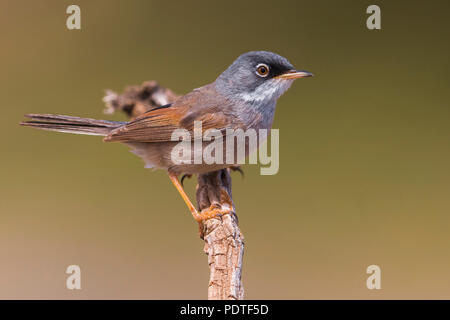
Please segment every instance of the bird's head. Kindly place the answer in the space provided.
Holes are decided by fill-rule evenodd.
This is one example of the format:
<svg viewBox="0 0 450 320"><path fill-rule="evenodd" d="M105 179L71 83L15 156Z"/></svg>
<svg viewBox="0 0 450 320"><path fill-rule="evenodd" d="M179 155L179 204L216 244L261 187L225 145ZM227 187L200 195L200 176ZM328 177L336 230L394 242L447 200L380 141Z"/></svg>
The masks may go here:
<svg viewBox="0 0 450 320"><path fill-rule="evenodd" d="M249 103L261 103L275 101L287 90L295 79L313 76L310 72L296 70L292 64L285 58L275 53L264 51L253 51L241 55L216 79L216 86L220 92L228 97L243 100Z"/></svg>

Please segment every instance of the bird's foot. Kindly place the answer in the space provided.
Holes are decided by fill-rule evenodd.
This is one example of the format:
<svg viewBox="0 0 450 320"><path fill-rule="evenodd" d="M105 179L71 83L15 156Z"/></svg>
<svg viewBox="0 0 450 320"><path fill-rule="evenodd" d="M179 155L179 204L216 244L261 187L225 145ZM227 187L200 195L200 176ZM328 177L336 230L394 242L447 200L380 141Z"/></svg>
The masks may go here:
<svg viewBox="0 0 450 320"><path fill-rule="evenodd" d="M206 220L214 218L218 216L222 216L226 214L229 214L233 212L233 207L228 204L221 204L223 205L216 203L218 204L213 204L208 208L203 209L195 218L196 221L200 223Z"/></svg>
<svg viewBox="0 0 450 320"><path fill-rule="evenodd" d="M200 213L199 213L193 218L198 222L199 230L199 235L201 239L204 239L204 223L205 221L216 217L220 217L226 214L230 214L233 213L233 207L228 204L224 204L222 205L218 203L214 204L213 204L208 208L203 209Z"/></svg>

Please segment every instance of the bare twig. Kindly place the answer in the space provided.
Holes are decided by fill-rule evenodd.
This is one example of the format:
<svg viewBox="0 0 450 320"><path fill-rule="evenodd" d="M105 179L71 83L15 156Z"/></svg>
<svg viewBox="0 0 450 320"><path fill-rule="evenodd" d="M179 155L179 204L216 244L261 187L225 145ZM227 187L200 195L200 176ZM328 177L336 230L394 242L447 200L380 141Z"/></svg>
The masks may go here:
<svg viewBox="0 0 450 320"><path fill-rule="evenodd" d="M231 177L229 168L199 175L196 196L199 211L214 205L227 204L233 206L233 213L207 220L202 224L201 237L205 242L204 251L208 256L208 261L210 272L210 279L208 289L208 299L243 299L244 293L241 276L244 247L244 238L238 226L238 221L232 199ZM130 86L120 95L108 89L103 100L106 105L105 113L112 113L117 110L125 112L129 117L133 118L155 107L173 102L178 96L168 89L160 87L155 81L148 81L139 86Z"/></svg>

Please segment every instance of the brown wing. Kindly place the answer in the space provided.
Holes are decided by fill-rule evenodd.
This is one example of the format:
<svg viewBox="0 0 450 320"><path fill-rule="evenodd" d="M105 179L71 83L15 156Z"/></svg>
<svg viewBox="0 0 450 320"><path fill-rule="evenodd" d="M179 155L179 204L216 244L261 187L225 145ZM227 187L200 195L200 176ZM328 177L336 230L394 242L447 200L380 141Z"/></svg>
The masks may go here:
<svg viewBox="0 0 450 320"><path fill-rule="evenodd" d="M233 128L237 124L232 112L228 112L227 102L223 99L218 99L216 95L207 86L194 91L187 95L182 97L171 106L153 109L145 113L134 120L112 131L104 140L110 142L162 142L171 141L171 137L174 130L179 129L186 129L193 133L194 121L202 121L202 131L214 128L219 130L223 130L227 128Z"/></svg>

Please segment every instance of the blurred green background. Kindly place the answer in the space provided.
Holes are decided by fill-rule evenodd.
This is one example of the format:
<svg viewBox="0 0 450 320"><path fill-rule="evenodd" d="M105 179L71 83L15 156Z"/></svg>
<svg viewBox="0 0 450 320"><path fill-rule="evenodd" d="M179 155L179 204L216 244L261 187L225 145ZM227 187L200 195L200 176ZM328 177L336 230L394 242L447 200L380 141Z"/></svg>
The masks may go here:
<svg viewBox="0 0 450 320"><path fill-rule="evenodd" d="M51 113L124 120L125 115L106 116L101 99L105 88L121 91L125 86L153 79L181 94L214 80L239 54L252 50L270 50L285 56L298 68L314 72L315 78L297 81L278 103L274 128L280 128L280 172L274 176L260 176L258 166L245 166L245 179L235 173L233 193L246 243L243 277L247 299L367 298L372 299L411 298L450 298L450 156L449 25L450 3L446 1L220 1L43 1L0 1L1 128L0 205L0 298L151 298L205 299L208 279L207 263L194 221L165 174L144 169L141 161L120 144L104 144L100 138L39 131L18 126L25 113ZM81 6L82 31L69 31L66 27L66 7L72 3ZM65 268L74 263L82 269L82 290L67 291ZM381 6L382 30L366 29L366 7L372 3ZM373 263L382 269L382 290L366 289L366 268ZM195 180L187 182L189 192L193 195Z"/></svg>

